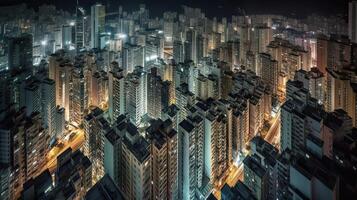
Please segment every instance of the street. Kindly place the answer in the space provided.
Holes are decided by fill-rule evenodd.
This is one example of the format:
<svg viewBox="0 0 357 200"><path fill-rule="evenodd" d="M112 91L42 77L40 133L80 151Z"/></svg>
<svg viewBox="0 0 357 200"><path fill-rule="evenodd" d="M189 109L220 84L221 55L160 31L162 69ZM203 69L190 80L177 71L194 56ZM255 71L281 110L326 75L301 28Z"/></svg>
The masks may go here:
<svg viewBox="0 0 357 200"><path fill-rule="evenodd" d="M73 151L77 150L77 149L81 148L84 142L84 131L81 129L77 129L73 131L75 134L72 138L67 141L59 141L59 143L49 151L49 152L46 159L47 159L47 163L46 164L42 169L40 173L41 173L47 169L49 169L51 174L55 171L57 163L57 156L58 156L68 148L71 147Z"/></svg>

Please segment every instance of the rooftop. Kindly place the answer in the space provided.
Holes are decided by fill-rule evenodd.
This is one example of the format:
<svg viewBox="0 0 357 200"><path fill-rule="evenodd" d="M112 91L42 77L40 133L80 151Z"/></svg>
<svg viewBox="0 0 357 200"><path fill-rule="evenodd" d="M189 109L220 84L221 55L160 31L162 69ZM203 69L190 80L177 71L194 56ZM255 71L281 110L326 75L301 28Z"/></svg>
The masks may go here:
<svg viewBox="0 0 357 200"><path fill-rule="evenodd" d="M118 187L116 186L110 176L106 174L87 192L84 199L87 200L120 200L124 199L124 198Z"/></svg>
<svg viewBox="0 0 357 200"><path fill-rule="evenodd" d="M187 132L189 133L193 131L192 130L194 129L194 127L189 121L185 120L184 120L178 125L181 127Z"/></svg>
<svg viewBox="0 0 357 200"><path fill-rule="evenodd" d="M247 168L249 168L251 170L257 175L262 178L263 177L265 176L266 172L266 171L263 167L263 166L250 156L248 156L244 159L243 164L244 162L244 169Z"/></svg>
<svg viewBox="0 0 357 200"><path fill-rule="evenodd" d="M131 152L140 163L143 163L150 155L150 150L149 148L150 144L141 136L140 136L133 142L135 143L130 142L125 136L124 143Z"/></svg>

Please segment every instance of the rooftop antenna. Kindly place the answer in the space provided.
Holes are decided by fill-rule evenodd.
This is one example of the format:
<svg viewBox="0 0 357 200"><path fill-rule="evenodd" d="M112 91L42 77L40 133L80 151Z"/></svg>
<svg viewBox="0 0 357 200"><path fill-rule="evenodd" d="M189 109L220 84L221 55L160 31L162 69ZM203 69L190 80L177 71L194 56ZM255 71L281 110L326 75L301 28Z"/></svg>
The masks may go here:
<svg viewBox="0 0 357 200"><path fill-rule="evenodd" d="M76 16L78 16L78 14L77 11L78 13L79 2L80 1L76 0Z"/></svg>
<svg viewBox="0 0 357 200"><path fill-rule="evenodd" d="M81 14L84 15L85 13L85 12L84 8L79 5L79 0L76 0L76 16L78 16L78 12L79 10Z"/></svg>

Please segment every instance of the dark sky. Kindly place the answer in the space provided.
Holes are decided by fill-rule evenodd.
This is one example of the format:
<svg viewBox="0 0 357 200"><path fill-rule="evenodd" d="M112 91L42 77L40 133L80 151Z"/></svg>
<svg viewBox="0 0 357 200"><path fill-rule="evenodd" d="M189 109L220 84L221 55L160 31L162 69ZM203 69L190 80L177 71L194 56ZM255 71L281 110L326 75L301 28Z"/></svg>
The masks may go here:
<svg viewBox="0 0 357 200"><path fill-rule="evenodd" d="M157 13L161 13L166 10L178 10L180 5L183 4L201 8L210 16L229 16L236 11L238 7L243 8L247 11L248 14L257 13L269 13L291 15L295 15L299 17L303 17L309 14L314 13L328 15L341 13L347 16L348 0L214 0L216 1L210 0L79 0L81 5L88 6L96 2L101 2L108 5L113 9L117 9L117 5L122 5L129 10L137 7L139 3L145 3L149 7L153 14ZM54 4L61 9L73 9L73 8L77 0L0 0L0 5L13 4L24 2L33 7L46 3Z"/></svg>

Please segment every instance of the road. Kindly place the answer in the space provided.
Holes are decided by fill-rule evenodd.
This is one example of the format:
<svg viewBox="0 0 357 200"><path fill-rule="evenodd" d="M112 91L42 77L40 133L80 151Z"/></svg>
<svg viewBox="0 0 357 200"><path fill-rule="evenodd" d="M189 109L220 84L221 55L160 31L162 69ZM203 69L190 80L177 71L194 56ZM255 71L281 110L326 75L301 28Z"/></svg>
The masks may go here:
<svg viewBox="0 0 357 200"><path fill-rule="evenodd" d="M270 122L271 125L267 133L266 135L265 133L264 139L271 144L278 148L280 136L280 109L275 118L273 118ZM232 166L231 170L225 182L231 187L235 186L238 181L243 181L243 175L244 177L243 168L243 164L241 163L238 167L236 166ZM220 200L221 198L221 190L224 185L223 183L221 187L222 188L214 188L213 193L216 198Z"/></svg>
<svg viewBox="0 0 357 200"><path fill-rule="evenodd" d="M58 156L68 148L71 147L73 151L77 150L77 149L81 148L84 142L84 132L82 129L79 129L72 131L75 132L75 136L71 139L68 141L60 141L59 144L52 148L49 152L46 159L47 159L47 161L46 165L42 168L41 173L47 169L49 169L51 173L51 174L55 171L57 164L57 156Z"/></svg>
<svg viewBox="0 0 357 200"><path fill-rule="evenodd" d="M272 120L271 124L272 124L268 132L265 136L264 139L271 144L272 144L276 147L277 147L279 142L278 142L280 138L280 110L277 114L277 116L273 119Z"/></svg>
<svg viewBox="0 0 357 200"><path fill-rule="evenodd" d="M243 170L243 166L242 164L238 167L234 166L234 171L233 169L231 173L228 177L226 181L227 184L231 187L232 187L239 181L237 180L242 180Z"/></svg>

